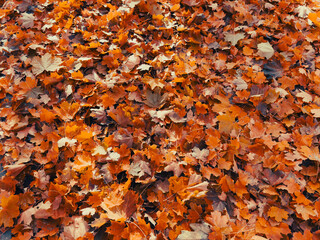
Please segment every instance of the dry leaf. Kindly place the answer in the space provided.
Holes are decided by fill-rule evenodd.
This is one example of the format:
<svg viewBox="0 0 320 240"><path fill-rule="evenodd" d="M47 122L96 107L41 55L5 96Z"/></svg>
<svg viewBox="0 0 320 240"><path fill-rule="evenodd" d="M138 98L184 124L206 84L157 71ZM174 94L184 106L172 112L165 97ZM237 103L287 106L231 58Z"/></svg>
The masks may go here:
<svg viewBox="0 0 320 240"><path fill-rule="evenodd" d="M258 44L258 55L262 57L266 57L264 58L269 59L274 55L274 50L270 43L268 42L264 43L262 43Z"/></svg>
<svg viewBox="0 0 320 240"><path fill-rule="evenodd" d="M232 82L235 86L236 84L236 90L246 90L248 88L248 84L241 78L237 78Z"/></svg>
<svg viewBox="0 0 320 240"><path fill-rule="evenodd" d="M25 28L32 28L34 26L34 22L35 18L33 15L34 14L22 13L22 17L19 18L19 22L23 25L20 25Z"/></svg>
<svg viewBox="0 0 320 240"><path fill-rule="evenodd" d="M66 137L63 138L62 138L57 142L58 144L59 149L61 147L67 146L65 145L68 144L68 146L74 146L77 141L76 139L70 139Z"/></svg>
<svg viewBox="0 0 320 240"><path fill-rule="evenodd" d="M231 45L235 46L238 42L238 41L243 39L244 37L245 39L245 34L243 33L225 33L225 41L227 41L231 42Z"/></svg>
<svg viewBox="0 0 320 240"><path fill-rule="evenodd" d="M32 66L32 71L34 75L38 75L45 71L51 72L60 69L61 67L62 60L60 58L54 57L49 53L44 54L41 58L37 56L32 59L31 64L33 67Z"/></svg>
<svg viewBox="0 0 320 240"><path fill-rule="evenodd" d="M308 103L312 102L312 96L306 92L304 91L299 90L301 91L297 93L296 96L303 99L302 100L302 101Z"/></svg>
<svg viewBox="0 0 320 240"><path fill-rule="evenodd" d="M77 239L84 236L88 231L88 226L87 222L82 218L84 217L74 217L72 218L73 222L67 226L64 226L64 231L62 234L62 239L65 240L72 240Z"/></svg>
<svg viewBox="0 0 320 240"><path fill-rule="evenodd" d="M161 96L160 89L158 88L156 88L155 91L152 91L148 89L146 95L146 100L145 102L149 107L158 108L164 105L167 98L168 94L166 93L162 95Z"/></svg>
<svg viewBox="0 0 320 240"><path fill-rule="evenodd" d="M130 165L129 174L133 176L141 177L145 175L145 173L151 175L151 171L149 165L149 163L140 160L135 162Z"/></svg>
<svg viewBox="0 0 320 240"><path fill-rule="evenodd" d="M281 222L284 219L288 219L288 212L283 209L277 208L279 207L273 207L273 206L269 209L268 213L269 217L273 217L277 222Z"/></svg>
<svg viewBox="0 0 320 240"><path fill-rule="evenodd" d="M208 235L210 231L210 228L208 224L206 223L199 224L197 223L192 223L194 224L190 224L192 231L182 230L181 232L176 239L177 240L189 240L193 239L202 240L208 239Z"/></svg>

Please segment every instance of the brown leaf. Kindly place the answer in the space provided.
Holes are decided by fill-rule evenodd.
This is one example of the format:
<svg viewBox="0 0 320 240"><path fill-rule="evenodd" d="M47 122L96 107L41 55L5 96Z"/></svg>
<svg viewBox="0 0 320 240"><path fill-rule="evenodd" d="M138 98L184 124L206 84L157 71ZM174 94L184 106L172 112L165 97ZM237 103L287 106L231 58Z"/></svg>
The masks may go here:
<svg viewBox="0 0 320 240"><path fill-rule="evenodd" d="M152 91L148 89L146 95L146 99L145 103L150 107L157 108L159 108L164 105L166 100L167 100L168 94L166 93L162 95L161 96L160 89L158 88L156 88L155 91Z"/></svg>

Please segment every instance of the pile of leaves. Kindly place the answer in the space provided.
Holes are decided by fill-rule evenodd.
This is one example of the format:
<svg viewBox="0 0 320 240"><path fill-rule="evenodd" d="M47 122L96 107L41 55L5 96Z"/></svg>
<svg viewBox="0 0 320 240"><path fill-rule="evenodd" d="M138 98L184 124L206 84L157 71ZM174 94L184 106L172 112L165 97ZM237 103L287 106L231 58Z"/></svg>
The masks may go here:
<svg viewBox="0 0 320 240"><path fill-rule="evenodd" d="M319 180L320 106L320 6L310 0L246 0L242 1L220 0L67 0L10 0L1 2L0 15L0 152L1 156L0 205L1 238L22 240L35 239L249 239L255 240L278 239L320 239L320 184Z"/></svg>

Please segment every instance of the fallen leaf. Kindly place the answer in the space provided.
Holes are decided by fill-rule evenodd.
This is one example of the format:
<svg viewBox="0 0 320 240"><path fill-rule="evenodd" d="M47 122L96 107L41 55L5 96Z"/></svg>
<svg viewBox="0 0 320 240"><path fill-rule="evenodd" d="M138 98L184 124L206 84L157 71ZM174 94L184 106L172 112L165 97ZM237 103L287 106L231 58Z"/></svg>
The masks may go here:
<svg viewBox="0 0 320 240"><path fill-rule="evenodd" d="M236 86L236 90L246 90L248 88L248 84L241 78L240 79L239 77L235 79L232 83Z"/></svg>
<svg viewBox="0 0 320 240"><path fill-rule="evenodd" d="M54 57L49 53L44 54L41 58L37 56L32 59L31 64L33 66L32 69L33 74L38 75L45 71L55 71L61 68L62 59Z"/></svg>
<svg viewBox="0 0 320 240"><path fill-rule="evenodd" d="M231 45L235 46L238 42L240 40L244 38L245 38L245 34L243 33L226 33L224 34L225 36L225 41L227 41L231 42Z"/></svg>
<svg viewBox="0 0 320 240"><path fill-rule="evenodd" d="M257 54L262 57L265 57L267 59L271 58L274 54L274 50L270 43L268 42L264 43L262 43L258 44L258 52Z"/></svg>
<svg viewBox="0 0 320 240"><path fill-rule="evenodd" d="M160 90L159 88L156 88L155 91L152 91L148 89L146 95L146 100L145 102L149 107L158 108L164 105L167 98L168 94L164 93L166 94L161 95Z"/></svg>
<svg viewBox="0 0 320 240"><path fill-rule="evenodd" d="M284 219L288 219L288 212L283 209L276 207L272 206L269 210L268 213L269 217L273 217L277 222L281 222Z"/></svg>
<svg viewBox="0 0 320 240"><path fill-rule="evenodd" d="M283 75L283 69L280 62L276 61L271 61L273 62L269 62L263 65L263 71L267 79L278 78L282 77Z"/></svg>
<svg viewBox="0 0 320 240"><path fill-rule="evenodd" d="M182 230L181 232L176 239L177 240L184 240L197 239L201 240L208 239L208 235L210 231L210 228L208 224L206 223L197 224L199 223L192 223L194 224L190 224L190 226L192 229L192 231Z"/></svg>
<svg viewBox="0 0 320 240"><path fill-rule="evenodd" d="M22 17L19 18L19 22L23 25L20 25L25 28L32 28L34 26L34 22L35 18L33 15L34 14L22 13Z"/></svg>
<svg viewBox="0 0 320 240"><path fill-rule="evenodd" d="M151 171L148 163L144 161L140 160L141 161L137 161L130 164L129 174L133 176L141 177L145 175L146 173L150 175L151 175Z"/></svg>
<svg viewBox="0 0 320 240"><path fill-rule="evenodd" d="M1 204L0 202L1 207L0 214L0 226L3 224L4 227L12 227L14 222L13 219L19 216L20 213L19 208L19 203L18 205L19 200L19 196L17 195L12 195L8 197L9 198L3 197L1 199Z"/></svg>
<svg viewBox="0 0 320 240"><path fill-rule="evenodd" d="M301 89L296 95L297 97L302 98L302 101L308 103L310 103L312 100L312 96L306 92L305 91L301 91Z"/></svg>
<svg viewBox="0 0 320 240"><path fill-rule="evenodd" d="M74 146L77 141L76 139L70 139L66 137L63 138L60 138L62 139L58 140L57 144L58 142L58 146L59 148L62 147L66 146L67 143L69 147L70 146Z"/></svg>
<svg viewBox="0 0 320 240"><path fill-rule="evenodd" d="M88 231L88 225L86 221L85 221L83 217L72 217L72 223L66 226L63 227L64 231L62 234L62 239L65 240L72 240L77 239L84 236Z"/></svg>
<svg viewBox="0 0 320 240"><path fill-rule="evenodd" d="M297 213L301 215L303 220L309 220L310 218L310 216L316 217L318 215L314 208L315 207L310 206L306 206L301 204L296 204L295 207Z"/></svg>

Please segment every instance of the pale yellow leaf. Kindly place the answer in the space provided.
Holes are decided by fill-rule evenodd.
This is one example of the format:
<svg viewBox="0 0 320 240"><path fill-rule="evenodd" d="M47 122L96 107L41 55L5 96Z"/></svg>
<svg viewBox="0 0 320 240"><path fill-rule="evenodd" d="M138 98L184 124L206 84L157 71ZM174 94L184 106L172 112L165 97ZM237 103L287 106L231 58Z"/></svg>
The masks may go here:
<svg viewBox="0 0 320 240"><path fill-rule="evenodd" d="M262 57L266 57L264 58L268 59L272 57L274 53L274 49L273 48L269 42L265 42L267 43L262 43L258 44L258 55Z"/></svg>
<svg viewBox="0 0 320 240"><path fill-rule="evenodd" d="M58 70L61 66L62 61L60 58L56 58L51 55L50 53L46 53L46 54L41 57L41 58L37 56L32 59L31 63L32 67L32 71L34 75L38 75L45 71L54 71Z"/></svg>

